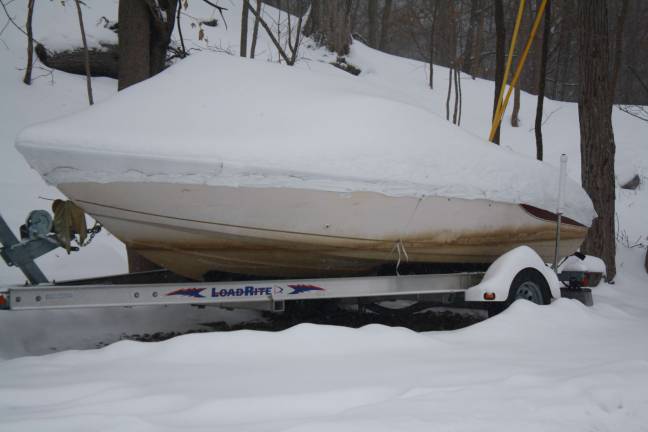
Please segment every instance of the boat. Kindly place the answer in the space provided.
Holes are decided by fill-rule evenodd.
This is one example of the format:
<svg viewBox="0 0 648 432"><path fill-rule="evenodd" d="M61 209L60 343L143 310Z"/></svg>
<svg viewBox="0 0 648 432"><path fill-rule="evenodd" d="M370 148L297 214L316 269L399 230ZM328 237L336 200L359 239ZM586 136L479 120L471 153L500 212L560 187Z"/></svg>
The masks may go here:
<svg viewBox="0 0 648 432"><path fill-rule="evenodd" d="M436 197L391 197L372 192L340 193L305 189L236 187L153 183L67 183L58 185L60 190L132 249L156 264L192 279L202 280L213 271L271 277L308 277L375 274L381 267L399 263L490 263L504 253L520 245L528 245L549 263L553 259L555 240L555 215L532 206L489 201ZM587 227L568 218L562 220L560 255L567 256L577 250L587 232Z"/></svg>
<svg viewBox="0 0 648 432"><path fill-rule="evenodd" d="M486 142L440 119L415 102L406 103L344 74L333 76L272 64L212 54L191 56L161 74L84 111L24 130L15 141L18 149L37 172L133 250L162 267L195 280L207 280L215 271L265 277L312 277L372 274L407 263L438 264L487 264L518 245L528 245L548 262L553 260L556 222L555 205L558 188L557 169ZM559 255L565 257L578 249L595 214L590 199L577 182L567 181ZM220 86L205 93L213 78L205 70L218 70L222 80L247 82L245 93L235 86ZM338 114L328 103L327 95L332 93L344 112ZM277 97L291 101L283 111L275 109ZM338 126L335 130L312 119L327 118ZM236 101L220 108L213 100ZM380 120L397 121L399 128ZM265 82L285 83L268 87Z"/></svg>

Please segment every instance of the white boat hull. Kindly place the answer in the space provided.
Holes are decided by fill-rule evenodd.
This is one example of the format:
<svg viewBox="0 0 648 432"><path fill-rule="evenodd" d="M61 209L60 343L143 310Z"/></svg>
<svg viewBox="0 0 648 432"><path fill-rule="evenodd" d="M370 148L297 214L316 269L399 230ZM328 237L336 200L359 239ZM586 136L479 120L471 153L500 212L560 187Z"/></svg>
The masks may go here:
<svg viewBox="0 0 648 432"><path fill-rule="evenodd" d="M65 183L57 185L63 192L131 248L150 260L179 274L200 280L211 270L251 275L292 277L367 274L382 265L399 262L446 263L489 263L512 248L524 244L530 246L548 262L553 258L555 223L531 213L520 205L473 200L432 197L393 197L371 192L343 193L285 188L256 188L144 182L117 182L113 183ZM571 254L579 247L587 231L585 227L567 219L562 229L560 256Z"/></svg>

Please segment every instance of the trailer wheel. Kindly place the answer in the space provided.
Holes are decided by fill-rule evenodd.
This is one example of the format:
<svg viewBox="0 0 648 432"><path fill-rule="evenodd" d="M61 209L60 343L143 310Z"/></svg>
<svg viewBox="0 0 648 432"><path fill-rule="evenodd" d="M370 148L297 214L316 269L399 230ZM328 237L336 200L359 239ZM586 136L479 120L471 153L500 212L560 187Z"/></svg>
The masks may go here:
<svg viewBox="0 0 648 432"><path fill-rule="evenodd" d="M511 284L508 297L506 302L507 306L519 299L524 299L540 305L545 305L550 303L550 290L547 282L542 274L536 270L531 268L527 268L519 272L514 279Z"/></svg>
<svg viewBox="0 0 648 432"><path fill-rule="evenodd" d="M519 299L524 299L540 305L545 305L550 303L551 296L549 286L546 280L542 274L533 268L527 268L519 272L512 281L506 302L496 303L492 303L489 309L489 316L495 315L504 310L514 302Z"/></svg>

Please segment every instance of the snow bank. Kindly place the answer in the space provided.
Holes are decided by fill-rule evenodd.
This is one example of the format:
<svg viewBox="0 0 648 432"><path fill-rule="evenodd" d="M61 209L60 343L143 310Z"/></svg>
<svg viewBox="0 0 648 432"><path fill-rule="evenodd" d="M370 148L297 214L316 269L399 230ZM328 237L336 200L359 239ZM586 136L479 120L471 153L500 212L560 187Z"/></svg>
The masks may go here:
<svg viewBox="0 0 648 432"><path fill-rule="evenodd" d="M563 299L544 307L520 300L507 311L478 325L457 331L420 334L404 329L373 325L358 329L304 324L279 333L248 331L188 335L159 343L120 342L99 350L65 352L45 356L14 359L2 363L3 377L0 387L0 429L7 432L31 430L64 431L108 430L285 431L477 431L643 431L648 417L646 390L648 383L648 345L639 342L645 339L646 308L643 316L613 315L596 307L588 309L576 301Z"/></svg>
<svg viewBox="0 0 648 432"><path fill-rule="evenodd" d="M17 147L31 165L51 184L78 181L148 181L277 187L311 188L345 192L358 190L379 192L390 195L439 196L529 204L551 210L555 208L558 174L554 168L484 141L434 115L416 99L389 87L381 87L331 68L329 72L317 72L212 53L195 54L155 77L85 111L51 122L36 125L25 130L17 138ZM566 215L588 226L595 214L588 196L576 182L568 181L566 195Z"/></svg>

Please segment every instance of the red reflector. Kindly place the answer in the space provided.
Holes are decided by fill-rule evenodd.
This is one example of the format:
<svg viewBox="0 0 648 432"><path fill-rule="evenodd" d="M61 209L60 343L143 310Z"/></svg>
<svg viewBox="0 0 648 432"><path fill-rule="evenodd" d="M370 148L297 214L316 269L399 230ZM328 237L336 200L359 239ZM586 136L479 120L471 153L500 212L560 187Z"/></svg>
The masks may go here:
<svg viewBox="0 0 648 432"><path fill-rule="evenodd" d="M4 295L0 295L0 306L3 306L7 304L7 301Z"/></svg>
<svg viewBox="0 0 648 432"><path fill-rule="evenodd" d="M581 283L582 287L586 287L589 286L589 275L586 273L585 273L582 279Z"/></svg>
<svg viewBox="0 0 648 432"><path fill-rule="evenodd" d="M485 300L495 300L496 296L495 293L489 292L485 292L483 296Z"/></svg>

